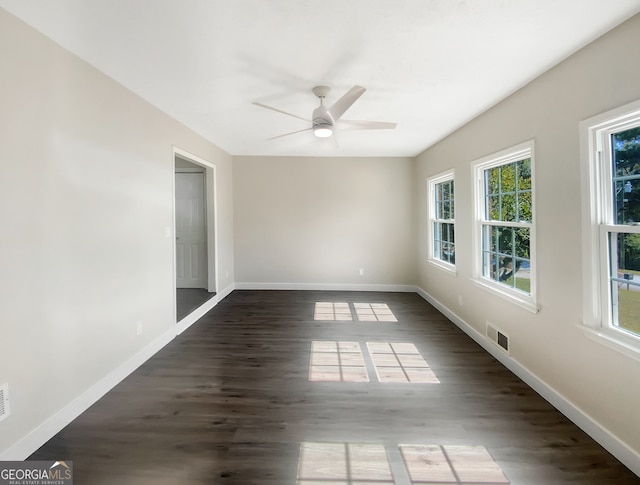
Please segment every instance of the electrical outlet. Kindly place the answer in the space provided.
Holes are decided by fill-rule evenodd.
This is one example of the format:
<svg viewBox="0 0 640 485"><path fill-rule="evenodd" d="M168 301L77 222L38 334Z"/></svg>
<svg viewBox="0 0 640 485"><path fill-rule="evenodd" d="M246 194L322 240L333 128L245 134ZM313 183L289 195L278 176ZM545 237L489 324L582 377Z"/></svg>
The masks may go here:
<svg viewBox="0 0 640 485"><path fill-rule="evenodd" d="M458 302L459 306L463 306L463 299L462 295L459 294L458 297Z"/></svg>
<svg viewBox="0 0 640 485"><path fill-rule="evenodd" d="M137 321L136 324L136 335L139 336L143 333L143 328L142 321Z"/></svg>
<svg viewBox="0 0 640 485"><path fill-rule="evenodd" d="M1 421L8 417L10 413L9 398L9 392L8 383L0 385L0 421Z"/></svg>
<svg viewBox="0 0 640 485"><path fill-rule="evenodd" d="M364 268L359 268L359 274L360 276L364 276L365 273Z"/></svg>

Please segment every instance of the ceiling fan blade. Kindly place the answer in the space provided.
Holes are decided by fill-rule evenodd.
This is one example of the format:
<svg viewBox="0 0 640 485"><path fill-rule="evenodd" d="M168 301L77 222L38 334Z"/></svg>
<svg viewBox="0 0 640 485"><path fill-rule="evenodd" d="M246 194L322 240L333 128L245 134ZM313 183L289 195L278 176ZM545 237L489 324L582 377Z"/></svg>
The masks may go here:
<svg viewBox="0 0 640 485"><path fill-rule="evenodd" d="M338 136L337 133L334 132L332 138L331 136L333 148L336 150L338 150L340 149L340 145L338 140Z"/></svg>
<svg viewBox="0 0 640 485"><path fill-rule="evenodd" d="M301 120L307 122L311 122L311 120L301 117L296 115L276 108L257 102L254 102L251 104L264 108L284 114Z"/></svg>
<svg viewBox="0 0 640 485"><path fill-rule="evenodd" d="M338 129L351 130L359 130L382 129L395 129L398 123L389 122L371 121L349 120L340 120L336 124Z"/></svg>
<svg viewBox="0 0 640 485"><path fill-rule="evenodd" d="M314 128L310 127L312 128L308 128L280 135L273 137L267 139L267 141L276 139L291 135L303 132L312 130Z"/></svg>
<svg viewBox="0 0 640 485"><path fill-rule="evenodd" d="M332 105L327 111L333 118L336 121L345 113L366 90L364 87L357 85L353 87Z"/></svg>

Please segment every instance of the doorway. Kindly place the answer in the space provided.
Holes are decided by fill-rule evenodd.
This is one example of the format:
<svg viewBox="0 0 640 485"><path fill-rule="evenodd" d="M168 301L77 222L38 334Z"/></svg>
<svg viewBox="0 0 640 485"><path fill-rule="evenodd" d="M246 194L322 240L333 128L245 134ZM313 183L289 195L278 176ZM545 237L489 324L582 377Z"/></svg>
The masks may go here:
<svg viewBox="0 0 640 485"><path fill-rule="evenodd" d="M216 294L215 259L215 224L213 206L213 193L215 178L213 167L203 165L204 161L198 163L198 159L174 149L175 227L175 255L176 321L180 322Z"/></svg>

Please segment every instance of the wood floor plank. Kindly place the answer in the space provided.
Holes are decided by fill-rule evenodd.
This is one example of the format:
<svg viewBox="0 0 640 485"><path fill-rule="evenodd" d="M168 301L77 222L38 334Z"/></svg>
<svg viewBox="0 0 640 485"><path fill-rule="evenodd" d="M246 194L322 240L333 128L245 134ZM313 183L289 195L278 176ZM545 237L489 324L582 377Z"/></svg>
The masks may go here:
<svg viewBox="0 0 640 485"><path fill-rule="evenodd" d="M400 445L423 445L434 456L445 456L452 449L450 476L457 465L458 484L466 484L459 476L502 476L493 469L496 465L512 485L589 484L640 484L637 477L416 294L307 291L234 291L196 324L179 336L29 458L39 460L73 460L76 484L181 484L296 485L299 455L302 443L341 443L348 449L368 449L365 445L385 446L393 466L397 485L410 484L399 450ZM309 368L312 341L358 341L366 356L368 342L413 343L440 383L381 383L369 372L370 382L309 382ZM357 321L343 322L314 320L315 302L386 303L398 322ZM486 455L495 462L474 465L470 462ZM367 474L365 464L352 462L353 469ZM335 479L334 484L352 483Z"/></svg>

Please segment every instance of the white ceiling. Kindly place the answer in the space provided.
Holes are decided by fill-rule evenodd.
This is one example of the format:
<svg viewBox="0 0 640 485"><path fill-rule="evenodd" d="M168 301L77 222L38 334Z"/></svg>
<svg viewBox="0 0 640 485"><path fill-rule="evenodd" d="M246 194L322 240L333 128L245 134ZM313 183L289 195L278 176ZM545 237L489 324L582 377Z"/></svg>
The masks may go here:
<svg viewBox="0 0 640 485"><path fill-rule="evenodd" d="M327 156L414 156L599 36L640 11L639 0L55 0L0 0L0 5L232 155ZM320 83L333 87L327 99L328 106L356 83L368 90L345 114L344 118L398 122L396 130L338 132L338 144L315 138L310 131L267 142L269 137L306 128L306 122L252 105L253 100L308 118L318 103L310 89Z"/></svg>

